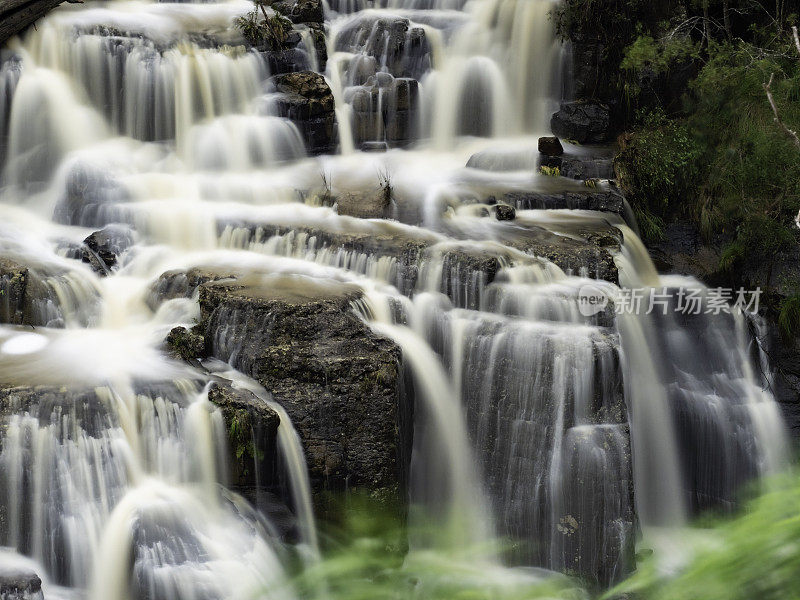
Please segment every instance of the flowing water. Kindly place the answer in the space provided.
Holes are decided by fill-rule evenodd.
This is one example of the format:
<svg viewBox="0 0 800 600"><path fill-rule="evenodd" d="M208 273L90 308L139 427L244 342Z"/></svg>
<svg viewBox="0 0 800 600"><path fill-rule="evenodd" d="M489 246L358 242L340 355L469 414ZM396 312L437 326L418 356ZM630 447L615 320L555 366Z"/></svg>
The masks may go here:
<svg viewBox="0 0 800 600"><path fill-rule="evenodd" d="M303 441L284 408L254 379L247 347L231 341L254 323L247 312L226 312L211 346L217 360L190 366L168 357L161 346L169 330L200 318L192 267L248 277L267 289L292 276L360 292L351 310L401 349L411 388L401 401L414 406L409 470L410 548L466 557L491 577L517 577L528 566L576 574L590 585L607 586L628 574L640 532L676 531L702 510L735 507L739 493L752 479L781 470L786 458L783 424L750 332L753 315L704 310L688 316L675 311L678 293L694 289L708 308L710 292L695 280L657 274L623 209L601 213L568 198L585 197L585 185L537 174L536 142L559 98L563 50L554 37L551 0L332 0L325 5L326 45L315 44L315 29L301 25L288 58L247 47L234 22L253 8L248 1L176 4L123 0L61 6L0 55L0 518L0 566L32 563L44 581L45 597L79 597L93 600L293 598L290 570L320 561L320 543ZM276 449L292 536L283 532L275 511L230 489L228 426L209 396L221 384L273 409L280 418ZM335 103L327 133L337 150L314 148L319 123L280 112L286 95L267 80L278 72L321 69ZM645 301L670 292L665 311L621 313L613 305L622 288L643 290ZM94 229L111 231L117 264L91 269L103 256L81 243ZM381 214L346 216L348 198L365 204L384 197ZM604 309L587 312L582 302L587 289L611 301ZM271 323L264 321L250 344L268 344ZM499 202L516 206L514 221L499 221ZM25 269L25 306L20 306L20 269Z"/></svg>

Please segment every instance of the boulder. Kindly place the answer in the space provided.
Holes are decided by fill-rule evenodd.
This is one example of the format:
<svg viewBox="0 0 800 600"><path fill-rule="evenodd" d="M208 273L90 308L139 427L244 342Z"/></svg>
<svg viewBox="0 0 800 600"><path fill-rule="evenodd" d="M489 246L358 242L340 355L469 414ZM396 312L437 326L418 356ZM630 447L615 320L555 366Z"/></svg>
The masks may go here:
<svg viewBox="0 0 800 600"><path fill-rule="evenodd" d="M580 144L600 144L608 141L610 134L610 111L609 107L598 102L589 101L563 102L558 112L554 113L551 120L551 128L554 134L563 139L574 141Z"/></svg>
<svg viewBox="0 0 800 600"><path fill-rule="evenodd" d="M320 74L308 71L276 75L270 78L268 86L271 90L280 93L275 105L278 115L292 120L297 126L304 138L308 153L319 154L335 151L338 139L337 125L333 95L324 77Z"/></svg>
<svg viewBox="0 0 800 600"><path fill-rule="evenodd" d="M108 275L117 264L118 257L133 244L133 234L129 227L117 225L109 225L91 234L84 240L81 252L81 260L91 265L92 269L100 275Z"/></svg>
<svg viewBox="0 0 800 600"><path fill-rule="evenodd" d="M352 303L361 298L361 291L355 287L296 276L271 276L262 278L247 277L234 282L210 282L200 286L201 325L205 334L207 353L229 363L261 383L286 410L299 434L306 454L311 482L319 505L327 492L343 492L354 489L364 489L373 497L393 505L400 499L407 469L401 457L406 444L400 428L401 351L393 342L373 333L352 309Z"/></svg>
<svg viewBox="0 0 800 600"><path fill-rule="evenodd" d="M172 355L186 361L190 361L204 356L205 346L205 342L202 334L197 331L183 327L175 327L169 333L165 341L167 348Z"/></svg>
<svg viewBox="0 0 800 600"><path fill-rule="evenodd" d="M538 149L540 153L546 156L559 156L563 154L564 150L559 138L554 136L549 136L547 137L540 137L538 141Z"/></svg>
<svg viewBox="0 0 800 600"><path fill-rule="evenodd" d="M186 270L174 270L163 273L150 287L146 301L151 310L156 311L163 302L178 298L191 298L200 285L209 281L234 278L236 274L229 270L220 270L211 268L193 267Z"/></svg>
<svg viewBox="0 0 800 600"><path fill-rule="evenodd" d="M334 199L339 214L360 218L391 218L392 208L391 188L387 185L373 189L361 191L349 191L337 193Z"/></svg>
<svg viewBox="0 0 800 600"><path fill-rule="evenodd" d="M496 204L495 209L495 215L497 220L502 221L510 221L516 219L516 209L512 206L508 204Z"/></svg>
<svg viewBox="0 0 800 600"><path fill-rule="evenodd" d="M0 566L0 599L5 600L43 600L42 589L41 591L42 582L38 575L32 570L21 565L8 567Z"/></svg>

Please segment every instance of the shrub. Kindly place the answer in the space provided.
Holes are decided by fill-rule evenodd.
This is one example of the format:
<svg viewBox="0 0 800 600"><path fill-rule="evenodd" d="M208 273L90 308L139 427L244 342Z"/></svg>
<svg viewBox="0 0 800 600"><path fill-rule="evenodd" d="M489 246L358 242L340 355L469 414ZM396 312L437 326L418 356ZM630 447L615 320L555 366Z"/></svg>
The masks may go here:
<svg viewBox="0 0 800 600"><path fill-rule="evenodd" d="M246 15L237 18L237 25L246 41L253 46L265 47L271 50L279 50L284 48L288 39L288 36L292 29L292 23L285 17L276 12L269 14L266 10L268 3L261 1L257 1L253 10Z"/></svg>

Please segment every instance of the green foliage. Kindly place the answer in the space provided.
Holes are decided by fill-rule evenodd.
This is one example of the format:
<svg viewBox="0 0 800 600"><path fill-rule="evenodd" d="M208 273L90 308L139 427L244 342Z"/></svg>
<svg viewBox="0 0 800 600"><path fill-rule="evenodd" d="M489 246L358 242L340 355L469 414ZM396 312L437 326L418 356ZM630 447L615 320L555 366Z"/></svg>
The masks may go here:
<svg viewBox="0 0 800 600"><path fill-rule="evenodd" d="M717 526L706 538L709 542L697 550L694 556L680 574L671 579L665 579L658 573L658 556L645 560L635 575L603 598L611 598L626 593L647 600L684 600L692 598L706 600L783 600L800 597L800 499L800 482L793 480L780 485L776 484L765 494L752 502L744 513L729 522Z"/></svg>
<svg viewBox="0 0 800 600"><path fill-rule="evenodd" d="M729 270L742 267L759 267L766 276L775 256L797 242L792 227L794 216L800 208L800 153L776 124L764 90L764 85L774 72L782 76L773 83L773 92L783 120L792 128L800 124L800 106L794 99L800 85L800 70L796 59L787 60L750 45L725 43L711 46L708 62L692 85L695 101L690 120L694 133L705 145L703 161L707 166L700 195L706 200L703 208L712 212L718 222L716 230L731 239L724 252L721 266Z"/></svg>
<svg viewBox="0 0 800 600"><path fill-rule="evenodd" d="M262 0L257 0L254 9L245 16L239 17L236 22L237 26L248 43L259 47L264 46L271 50L280 50L285 47L289 34L292 30L292 23L285 17L275 11L271 14L267 13L266 8L270 4Z"/></svg>
<svg viewBox="0 0 800 600"><path fill-rule="evenodd" d="M629 101L640 94L639 83L639 75L646 71L654 75L659 75L667 73L674 67L699 59L699 45L686 35L672 35L657 41L651 35L640 35L624 52L624 57L621 63L621 69L629 74L626 90Z"/></svg>
<svg viewBox="0 0 800 600"><path fill-rule="evenodd" d="M621 187L626 194L639 219L645 241L653 241L659 238L666 216L676 212L692 198L696 192L700 170L701 148L691 134L685 123L667 120L662 113L641 115L642 128L634 134L615 160L615 170Z"/></svg>
<svg viewBox="0 0 800 600"><path fill-rule="evenodd" d="M368 498L348 498L343 522L336 528L326 532L325 538L327 549L322 560L301 570L290 584L301 599L340 600L414 600L420 598L427 600L527 600L542 599L583 600L587 596L570 580L558 575L547 580L492 566L475 558L482 548L471 554L469 548L461 549L457 555L443 551L407 551L407 532L395 515Z"/></svg>
<svg viewBox="0 0 800 600"><path fill-rule="evenodd" d="M800 336L800 292L784 299L780 302L779 311L778 324L782 334L785 339L793 339Z"/></svg>

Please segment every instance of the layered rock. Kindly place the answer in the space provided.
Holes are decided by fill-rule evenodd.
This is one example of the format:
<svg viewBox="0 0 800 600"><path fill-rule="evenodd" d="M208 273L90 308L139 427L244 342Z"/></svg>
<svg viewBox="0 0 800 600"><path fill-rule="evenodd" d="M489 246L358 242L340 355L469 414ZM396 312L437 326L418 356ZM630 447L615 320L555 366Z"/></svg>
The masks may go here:
<svg viewBox="0 0 800 600"><path fill-rule="evenodd" d="M229 362L261 383L287 411L300 435L306 455L312 485L317 494L359 488L367 490L374 497L394 504L404 485L406 468L400 458L404 444L400 430L400 351L394 343L376 335L352 312L351 303L360 298L360 291L353 287L311 281L306 278L281 276L261 279L243 278L235 282L214 282L200 285L201 328L205 332L207 354Z"/></svg>
<svg viewBox="0 0 800 600"><path fill-rule="evenodd" d="M337 125L333 95L322 74L306 71L274 75L270 80L269 85L274 91L279 93L275 101L275 106L278 116L288 118L296 124L304 139L307 151L312 154L330 153L335 150L338 142Z"/></svg>
<svg viewBox="0 0 800 600"><path fill-rule="evenodd" d="M62 327L69 321L85 326L95 317L99 302L99 296L97 291L83 273L73 272L61 266L34 262L15 255L9 255L4 257L0 256L0 322L15 325Z"/></svg>

